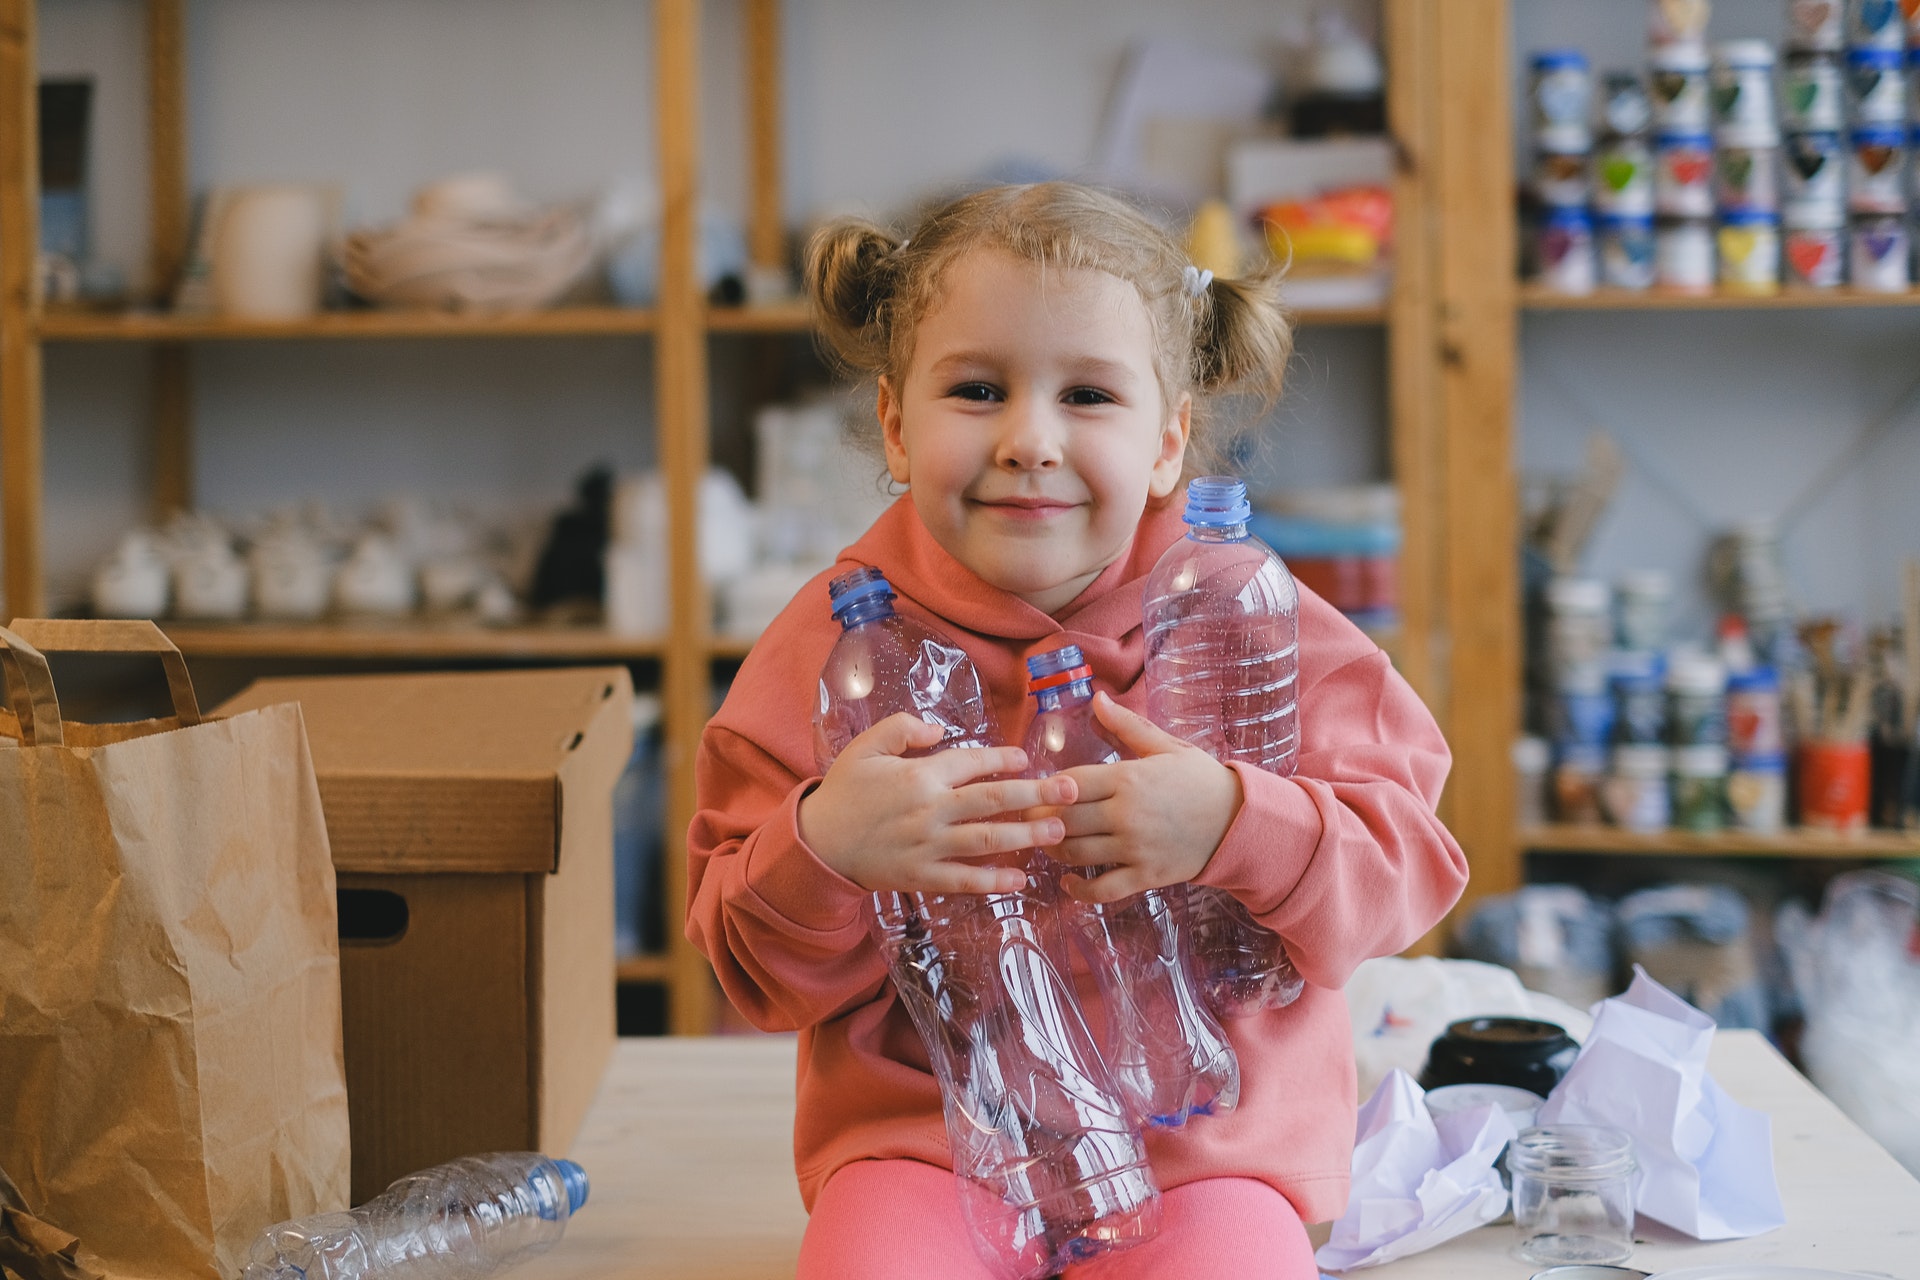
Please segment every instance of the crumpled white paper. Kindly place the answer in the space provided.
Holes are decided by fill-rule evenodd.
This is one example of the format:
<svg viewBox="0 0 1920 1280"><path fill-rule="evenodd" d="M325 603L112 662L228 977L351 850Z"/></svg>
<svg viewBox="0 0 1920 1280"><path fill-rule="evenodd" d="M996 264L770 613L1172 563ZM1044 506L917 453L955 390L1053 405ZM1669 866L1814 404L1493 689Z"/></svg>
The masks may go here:
<svg viewBox="0 0 1920 1280"><path fill-rule="evenodd" d="M1509 1196L1493 1163L1517 1133L1507 1115L1493 1104L1435 1118L1426 1109L1423 1090L1404 1070L1391 1070L1359 1113L1348 1208L1316 1255L1318 1266L1338 1272L1378 1265L1419 1252L1500 1217L1506 1210Z"/></svg>
<svg viewBox="0 0 1920 1280"><path fill-rule="evenodd" d="M1734 1102L1707 1073L1706 1062L1715 1026L1713 1020L1659 984L1638 967L1628 992L1599 1003L1593 1028L1573 1066L1539 1111L1537 1123L1602 1124L1620 1128L1632 1135L1638 1167L1635 1212L1703 1241L1753 1236L1785 1224L1785 1215L1774 1174L1769 1116Z"/></svg>

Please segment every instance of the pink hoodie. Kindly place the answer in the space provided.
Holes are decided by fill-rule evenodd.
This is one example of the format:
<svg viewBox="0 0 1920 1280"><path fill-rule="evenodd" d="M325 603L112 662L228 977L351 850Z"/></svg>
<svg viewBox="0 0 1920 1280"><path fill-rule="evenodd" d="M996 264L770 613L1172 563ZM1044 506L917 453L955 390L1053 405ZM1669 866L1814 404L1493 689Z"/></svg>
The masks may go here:
<svg viewBox="0 0 1920 1280"><path fill-rule="evenodd" d="M1308 1222L1332 1220L1346 1208L1357 1090L1343 984L1362 959L1399 952L1437 923L1461 893L1468 872L1461 850L1433 813L1451 758L1433 718L1373 643L1324 601L1301 589L1301 750L1297 776L1286 780L1238 764L1244 804L1198 881L1232 891L1283 938L1307 988L1287 1009L1226 1024L1243 1068L1238 1110L1148 1137L1151 1160L1163 1188L1210 1176L1252 1176L1275 1186ZM820 670L841 629L828 611L827 573L819 576L782 612L754 647L703 737L696 769L700 808L688 833L690 883L686 935L708 955L731 1002L759 1028L800 1031L794 1160L807 1206L838 1167L863 1158L911 1158L951 1168L938 1090L921 1043L866 932L869 893L821 863L797 833L797 803L817 781L809 719ZM933 622L968 650L990 695L1004 740L1019 743L1032 713L1025 691L1025 657L1072 641L1084 650L1099 688L1144 714L1142 584L1164 549L1184 534L1178 502L1145 513L1131 549L1056 618L982 581L934 542L907 499L899 500L842 557L833 574L862 563L882 570L898 595L897 610Z"/></svg>

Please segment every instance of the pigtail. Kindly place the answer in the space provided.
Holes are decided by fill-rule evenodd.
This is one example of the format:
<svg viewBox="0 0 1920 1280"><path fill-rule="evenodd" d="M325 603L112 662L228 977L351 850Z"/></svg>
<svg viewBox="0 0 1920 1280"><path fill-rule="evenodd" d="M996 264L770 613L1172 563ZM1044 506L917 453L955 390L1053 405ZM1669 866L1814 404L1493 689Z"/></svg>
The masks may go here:
<svg viewBox="0 0 1920 1280"><path fill-rule="evenodd" d="M1293 346L1293 326L1280 300L1281 270L1270 267L1236 279L1213 279L1197 301L1195 340L1195 386L1204 395L1234 393L1254 396L1265 412L1279 399Z"/></svg>
<svg viewBox="0 0 1920 1280"><path fill-rule="evenodd" d="M840 219L822 228L810 239L805 256L804 279L820 341L829 356L854 376L871 376L884 370L889 355L891 302L897 283L899 253L905 242L876 225L859 219Z"/></svg>

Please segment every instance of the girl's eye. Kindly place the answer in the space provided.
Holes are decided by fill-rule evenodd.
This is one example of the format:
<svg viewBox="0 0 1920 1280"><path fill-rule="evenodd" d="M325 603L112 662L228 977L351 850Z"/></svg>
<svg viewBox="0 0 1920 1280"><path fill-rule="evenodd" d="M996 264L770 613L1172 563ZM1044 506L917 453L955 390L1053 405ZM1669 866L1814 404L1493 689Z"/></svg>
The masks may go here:
<svg viewBox="0 0 1920 1280"><path fill-rule="evenodd" d="M1066 403L1077 406L1089 406L1113 403L1115 398L1105 392L1093 387L1079 387L1071 390L1064 397Z"/></svg>
<svg viewBox="0 0 1920 1280"><path fill-rule="evenodd" d="M967 382L953 387L948 394L957 399L979 402L987 402L998 398L998 392L990 385L979 382Z"/></svg>

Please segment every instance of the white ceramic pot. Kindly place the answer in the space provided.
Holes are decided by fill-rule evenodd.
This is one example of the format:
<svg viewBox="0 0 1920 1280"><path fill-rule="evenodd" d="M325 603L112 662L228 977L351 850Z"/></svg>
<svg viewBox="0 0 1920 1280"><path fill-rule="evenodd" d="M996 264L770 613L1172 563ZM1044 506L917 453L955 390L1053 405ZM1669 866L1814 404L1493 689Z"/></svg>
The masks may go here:
<svg viewBox="0 0 1920 1280"><path fill-rule="evenodd" d="M97 567L91 580L91 601L95 616L105 618L158 618L165 615L170 601L170 571L152 536L142 531L135 531L124 537L115 552Z"/></svg>
<svg viewBox="0 0 1920 1280"><path fill-rule="evenodd" d="M233 192L221 208L213 237L211 271L213 290L219 310L229 316L290 321L311 315L321 308L329 201L323 187L288 184L241 187Z"/></svg>
<svg viewBox="0 0 1920 1280"><path fill-rule="evenodd" d="M335 602L342 611L353 614L396 616L411 613L417 603L413 570L387 539L378 535L367 535L360 539L349 558L336 572L334 582Z"/></svg>
<svg viewBox="0 0 1920 1280"><path fill-rule="evenodd" d="M250 555L255 613L262 618L301 621L317 619L326 612L331 596L331 568L323 551L313 539L290 534L258 543Z"/></svg>
<svg viewBox="0 0 1920 1280"><path fill-rule="evenodd" d="M192 554L182 557L174 566L176 612L181 618L224 621L238 619L245 615L248 597L248 568L227 545L210 543Z"/></svg>

